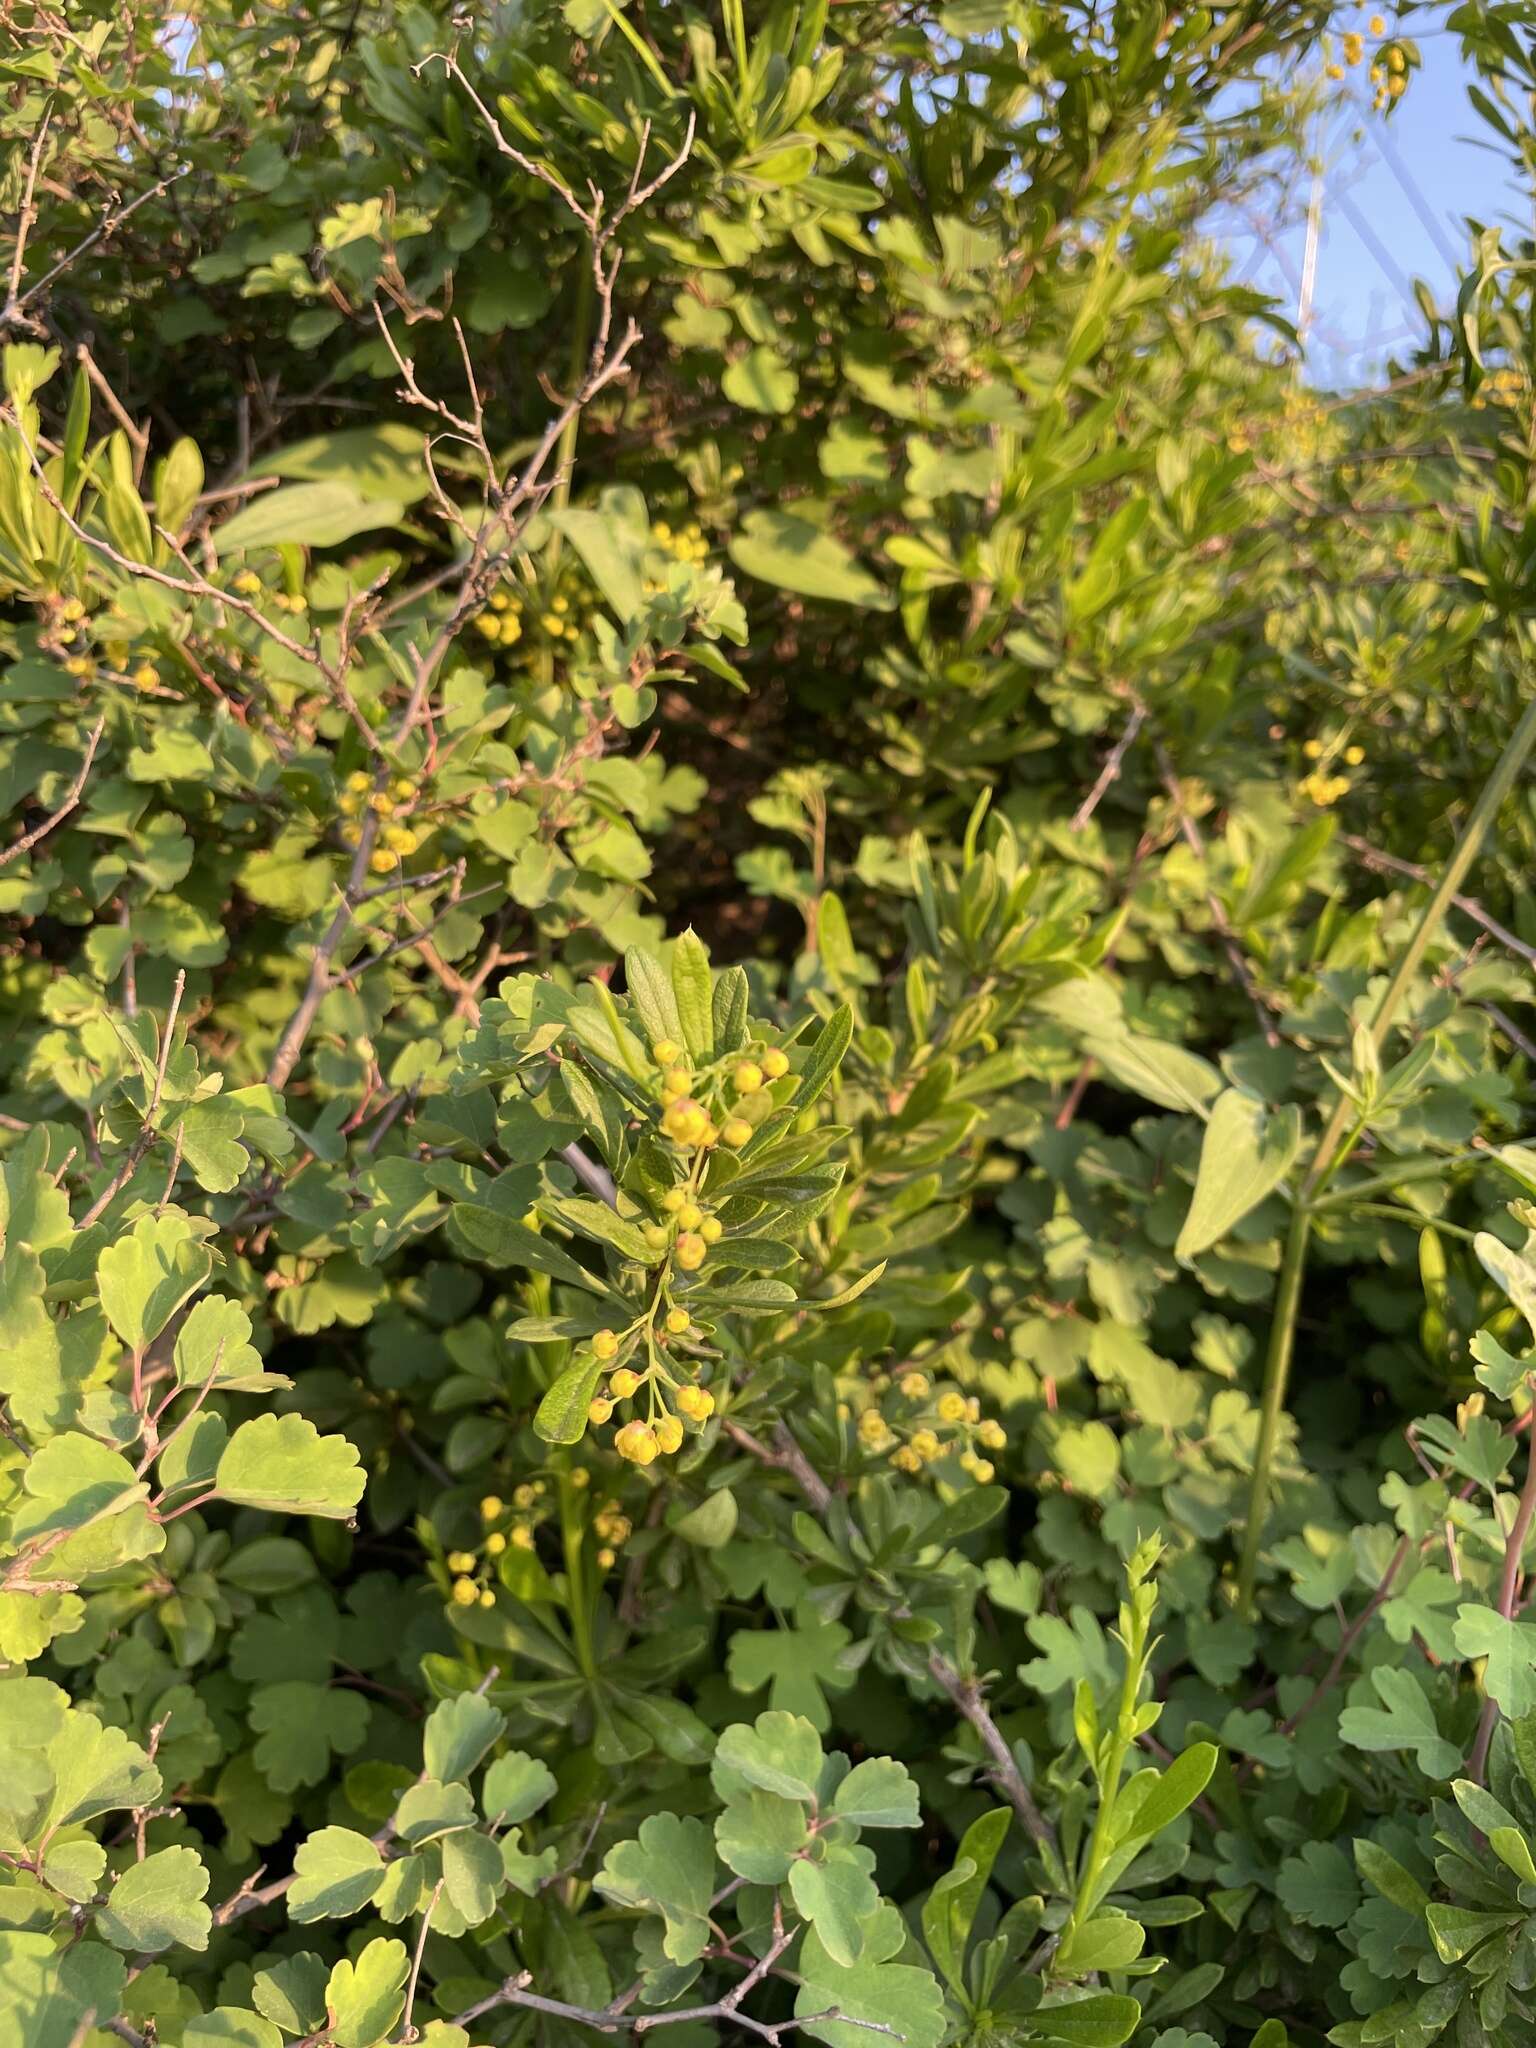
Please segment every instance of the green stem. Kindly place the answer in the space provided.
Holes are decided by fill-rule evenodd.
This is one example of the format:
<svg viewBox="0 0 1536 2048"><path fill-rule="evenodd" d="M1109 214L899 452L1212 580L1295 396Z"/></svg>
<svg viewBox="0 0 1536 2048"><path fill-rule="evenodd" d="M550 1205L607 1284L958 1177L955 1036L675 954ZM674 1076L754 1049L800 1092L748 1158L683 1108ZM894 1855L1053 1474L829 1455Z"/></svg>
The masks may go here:
<svg viewBox="0 0 1536 2048"><path fill-rule="evenodd" d="M571 393L580 390L588 373L593 303L593 284L589 269L584 267L579 274L573 320L568 380ZM548 502L553 509L562 511L569 503L581 414L576 409L565 423L557 444L555 464L556 480ZM563 537L557 528L551 535L546 554L546 563L551 585L560 559Z"/></svg>
<svg viewBox="0 0 1536 2048"><path fill-rule="evenodd" d="M583 1563L584 1524L580 1514L578 1496L567 1471L558 1475L562 1541L573 1642L579 1667L588 1680L596 1679L591 1610Z"/></svg>
<svg viewBox="0 0 1536 2048"><path fill-rule="evenodd" d="M1125 1663L1114 1738L1099 1785L1099 1801L1095 1821L1069 1919L1062 1933L1061 1948L1066 1949L1073 1935L1093 1914L1098 1902L1096 1893L1109 1852L1108 1839L1125 1759L1133 1739L1145 1648L1145 1631L1134 1634L1128 1633L1124 1642ZM1130 1608L1122 1608L1122 1614L1130 1614Z"/></svg>
<svg viewBox="0 0 1536 2048"><path fill-rule="evenodd" d="M1263 1530L1269 1504L1271 1471L1285 1398L1312 1219L1312 1204L1332 1172L1355 1106L1341 1094L1299 1189L1285 1245L1266 1357L1259 1435L1250 1487L1237 1587L1237 1612L1244 1617L1250 1612ZM1498 811L1536 742L1536 698L1534 694L1479 796L1372 1017L1369 1032L1378 1050L1382 1047L1411 984Z"/></svg>

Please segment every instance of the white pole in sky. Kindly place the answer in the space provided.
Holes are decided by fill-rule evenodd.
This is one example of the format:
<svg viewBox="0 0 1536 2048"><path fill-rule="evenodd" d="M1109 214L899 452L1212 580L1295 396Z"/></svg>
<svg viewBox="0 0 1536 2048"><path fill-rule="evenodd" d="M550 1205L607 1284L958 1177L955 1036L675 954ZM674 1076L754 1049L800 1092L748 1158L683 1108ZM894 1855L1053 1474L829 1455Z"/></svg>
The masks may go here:
<svg viewBox="0 0 1536 2048"><path fill-rule="evenodd" d="M1308 208L1306 234L1298 301L1297 324L1298 338L1304 348L1312 313L1320 236L1324 182L1320 164L1314 166Z"/></svg>

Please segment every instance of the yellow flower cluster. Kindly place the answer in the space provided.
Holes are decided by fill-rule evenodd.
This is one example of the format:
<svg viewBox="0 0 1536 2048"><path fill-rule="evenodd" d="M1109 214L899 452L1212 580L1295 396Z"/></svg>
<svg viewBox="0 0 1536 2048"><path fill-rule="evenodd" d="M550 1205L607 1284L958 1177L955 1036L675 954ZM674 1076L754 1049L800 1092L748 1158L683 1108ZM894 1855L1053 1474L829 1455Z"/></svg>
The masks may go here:
<svg viewBox="0 0 1536 2048"><path fill-rule="evenodd" d="M657 545L680 561L687 563L701 564L709 558L709 546L697 522L691 522L677 531L665 522L655 522L651 529L652 538Z"/></svg>
<svg viewBox="0 0 1536 2048"><path fill-rule="evenodd" d="M1490 405L1511 407L1520 402L1526 391L1525 377L1518 369L1506 366L1494 370L1485 377L1471 401L1472 409L1483 410Z"/></svg>
<svg viewBox="0 0 1536 2048"><path fill-rule="evenodd" d="M450 1597L457 1606L490 1608L495 1605L494 1577L497 1560L510 1548L530 1552L535 1549L537 1527L550 1511L547 1482L538 1479L518 1485L509 1504L496 1495L486 1495L480 1502L479 1513L486 1532L479 1550L462 1549L448 1553L446 1567L452 1575Z"/></svg>
<svg viewBox="0 0 1536 2048"><path fill-rule="evenodd" d="M516 592L503 586L490 595L487 609L476 615L473 622L476 631L493 644L511 647L521 639L523 631L523 601Z"/></svg>
<svg viewBox="0 0 1536 2048"><path fill-rule="evenodd" d="M1392 44L1370 68L1369 78L1374 88L1373 110L1379 112L1402 96L1407 84L1407 62L1405 54L1399 46Z"/></svg>
<svg viewBox="0 0 1536 2048"><path fill-rule="evenodd" d="M605 1570L611 1569L617 1560L617 1554L632 1533L632 1523L623 1513L619 1501L607 1500L593 1519L592 1527L600 1545L595 1557L599 1567Z"/></svg>
<svg viewBox="0 0 1536 2048"><path fill-rule="evenodd" d="M1302 779L1299 785L1300 792L1316 805L1325 808L1330 807L1349 791L1351 783L1349 778L1341 775L1328 775L1320 771L1314 771Z"/></svg>
<svg viewBox="0 0 1536 2048"><path fill-rule="evenodd" d="M911 1369L893 1381L889 1375L877 1374L867 1385L873 1400L856 1421L856 1437L864 1450L911 1476L950 1457L976 1484L986 1484L994 1478L995 1464L982 1452L1003 1450L1008 1439L1000 1422L983 1416L979 1400L948 1384L936 1390L927 1373Z"/></svg>
<svg viewBox="0 0 1536 2048"><path fill-rule="evenodd" d="M396 818L402 806L409 807L419 794L416 783L403 776L377 786L373 776L364 771L354 771L347 777L342 793L337 800L337 811L346 821L338 833L344 845L355 848L361 840L361 825L350 821L359 819L364 810L372 812L381 822L377 840L369 855L369 867L375 874L390 874L421 845L419 834Z"/></svg>

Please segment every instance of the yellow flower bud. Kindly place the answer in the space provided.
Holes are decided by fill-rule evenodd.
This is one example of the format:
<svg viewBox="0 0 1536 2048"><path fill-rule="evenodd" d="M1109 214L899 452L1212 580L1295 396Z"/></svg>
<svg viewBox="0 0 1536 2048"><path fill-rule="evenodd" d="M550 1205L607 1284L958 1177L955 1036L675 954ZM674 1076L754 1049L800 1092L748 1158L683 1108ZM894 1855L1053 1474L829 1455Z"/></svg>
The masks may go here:
<svg viewBox="0 0 1536 2048"><path fill-rule="evenodd" d="M494 1557L502 1555L507 1547L507 1539L505 1535L499 1532L494 1532L486 1538L486 1547L487 1554Z"/></svg>
<svg viewBox="0 0 1536 2048"><path fill-rule="evenodd" d="M516 1508L524 1510L532 1506L537 1496L534 1487L525 1483L520 1485L514 1490L513 1503Z"/></svg>
<svg viewBox="0 0 1536 2048"><path fill-rule="evenodd" d="M745 1095L755 1093L763 1087L765 1076L764 1069L755 1062L747 1061L737 1066L733 1075L733 1084L737 1093Z"/></svg>
<svg viewBox="0 0 1536 2048"><path fill-rule="evenodd" d="M139 690L147 692L154 689L159 684L159 672L153 664L147 662L135 667L130 679Z"/></svg>
<svg viewBox="0 0 1536 2048"><path fill-rule="evenodd" d="M588 1414L589 1423L598 1426L608 1423L613 1411L613 1402L603 1397L596 1397L589 1403Z"/></svg>
<svg viewBox="0 0 1536 2048"><path fill-rule="evenodd" d="M724 1232L724 1226L716 1216L707 1216L700 1223L698 1233L708 1245L713 1245L720 1240Z"/></svg>
<svg viewBox="0 0 1536 2048"><path fill-rule="evenodd" d="M476 1564L476 1557L472 1552L456 1551L449 1555L447 1561L449 1569L456 1574L465 1574L474 1571Z"/></svg>
<svg viewBox="0 0 1536 2048"><path fill-rule="evenodd" d="M339 814L345 817L352 817L358 814L360 807L360 799L347 793L338 798L336 807Z"/></svg>
<svg viewBox="0 0 1536 2048"><path fill-rule="evenodd" d="M452 1589L452 1598L455 1603L465 1607L476 1604L479 1599L479 1589L473 1581L465 1576L455 1579Z"/></svg>
<svg viewBox="0 0 1536 2048"><path fill-rule="evenodd" d="M531 1552L535 1547L535 1537L532 1529L526 1526L518 1526L511 1531L510 1539L513 1546L525 1552Z"/></svg>
<svg viewBox="0 0 1536 2048"><path fill-rule="evenodd" d="M917 1400L925 1398L930 1390L930 1384L926 1375L914 1371L904 1375L899 1383L901 1394L909 1399Z"/></svg>
<svg viewBox="0 0 1536 2048"><path fill-rule="evenodd" d="M495 1495L487 1495L480 1501L480 1513L483 1520L488 1523L500 1519L505 1510L503 1501Z"/></svg>
<svg viewBox="0 0 1536 2048"><path fill-rule="evenodd" d="M675 1335L683 1334L689 1329L691 1321L689 1314L685 1309L675 1307L668 1311L665 1321L666 1330Z"/></svg>
<svg viewBox="0 0 1536 2048"><path fill-rule="evenodd" d="M65 601L61 609L61 615L63 619L71 623L77 622L85 616L85 606L76 596Z"/></svg>
<svg viewBox="0 0 1536 2048"><path fill-rule="evenodd" d="M939 1456L941 1447L938 1437L929 1429L915 1431L910 1441L911 1448L925 1463Z"/></svg>
<svg viewBox="0 0 1536 2048"><path fill-rule="evenodd" d="M385 847L399 858L407 857L418 849L419 842L416 834L408 828L399 826L388 826L382 836Z"/></svg>
<svg viewBox="0 0 1536 2048"><path fill-rule="evenodd" d="M667 1213L675 1215L683 1209L687 1202L687 1196L682 1189L674 1188L667 1191L662 1198L661 1206Z"/></svg>
<svg viewBox="0 0 1536 2048"><path fill-rule="evenodd" d="M712 1394L706 1389L696 1386L683 1386L676 1392L676 1405L681 1412L692 1420L702 1423L714 1411L715 1403Z"/></svg>
<svg viewBox="0 0 1536 2048"><path fill-rule="evenodd" d="M596 1331L591 1340L591 1349L598 1359L606 1361L616 1356L619 1348L619 1338L615 1332L607 1328Z"/></svg>
<svg viewBox="0 0 1536 2048"><path fill-rule="evenodd" d="M367 794L371 787L371 777L364 771L353 771L346 779L345 787L350 792L357 795Z"/></svg>
<svg viewBox="0 0 1536 2048"><path fill-rule="evenodd" d="M384 791L376 791L367 798L368 808L381 818L388 819L393 815L395 807L393 800Z"/></svg>
<svg viewBox="0 0 1536 2048"><path fill-rule="evenodd" d="M909 1446L903 1445L891 1455L891 1464L903 1472L914 1475L922 1470L922 1460L918 1453Z"/></svg>
<svg viewBox="0 0 1536 2048"><path fill-rule="evenodd" d="M703 1219L703 1212L696 1202L686 1201L676 1210L676 1217L679 1228L685 1231L696 1231Z"/></svg>
<svg viewBox="0 0 1536 2048"><path fill-rule="evenodd" d="M407 778L397 778L390 784L390 792L395 799L402 802L410 801L417 794L415 784Z"/></svg>
<svg viewBox="0 0 1536 2048"><path fill-rule="evenodd" d="M653 1043L651 1048L652 1056L658 1067L665 1068L670 1067L682 1057L682 1047L674 1041L664 1038Z"/></svg>
<svg viewBox="0 0 1536 2048"><path fill-rule="evenodd" d="M615 1448L621 1457L643 1466L648 1465L658 1456L660 1447L656 1433L649 1425L638 1420L625 1425L615 1437Z"/></svg>
<svg viewBox="0 0 1536 2048"><path fill-rule="evenodd" d="M600 1568L606 1570L611 1569L616 1561L615 1552L606 1546L599 1549L596 1555L596 1560Z"/></svg>
<svg viewBox="0 0 1536 2048"><path fill-rule="evenodd" d="M964 1420L966 1411L964 1398L956 1392L950 1392L941 1396L937 1404L937 1412L941 1421L951 1424Z"/></svg>
<svg viewBox="0 0 1536 2048"><path fill-rule="evenodd" d="M370 854L368 864L371 871L377 874L389 874L399 865L399 856L389 847L375 847Z"/></svg>
<svg viewBox="0 0 1536 2048"><path fill-rule="evenodd" d="M477 615L473 622L475 629L490 642L497 642L502 636L502 619L497 613L487 611Z"/></svg>
<svg viewBox="0 0 1536 2048"><path fill-rule="evenodd" d="M731 1150L739 1150L749 1142L753 1134L753 1127L744 1119L737 1117L729 1117L721 1127L719 1135L722 1142Z"/></svg>
<svg viewBox="0 0 1536 2048"><path fill-rule="evenodd" d="M615 1399L621 1400L631 1398L642 1383L639 1374L627 1367L621 1367L610 1375L608 1387L610 1395Z"/></svg>
<svg viewBox="0 0 1536 2048"><path fill-rule="evenodd" d="M1006 1432L998 1421L990 1419L980 1425L977 1431L977 1441L987 1449L998 1450L1005 1448L1007 1441Z"/></svg>
<svg viewBox="0 0 1536 2048"><path fill-rule="evenodd" d="M684 1427L675 1414L666 1414L659 1418L655 1426L655 1435L661 1451L669 1455L675 1453L680 1447L684 1438Z"/></svg>
<svg viewBox="0 0 1536 2048"><path fill-rule="evenodd" d="M685 1271L695 1271L703 1264L707 1251L707 1246L702 1236L692 1233L683 1233L678 1237L675 1249L675 1257L678 1265Z"/></svg>
<svg viewBox="0 0 1536 2048"><path fill-rule="evenodd" d="M691 1083L691 1074L685 1066L675 1065L667 1070L662 1077L664 1089L676 1096L687 1095Z"/></svg>
<svg viewBox="0 0 1536 2048"><path fill-rule="evenodd" d="M681 1145L698 1145L710 1127L708 1115L692 1097L683 1096L666 1108L661 1120L662 1128L666 1135Z"/></svg>
<svg viewBox="0 0 1536 2048"><path fill-rule="evenodd" d="M990 1460L982 1459L977 1459L970 1468L972 1476L978 1485L984 1485L990 1483L994 1476L994 1467Z"/></svg>
<svg viewBox="0 0 1536 2048"><path fill-rule="evenodd" d="M1359 766L1365 761L1365 750L1360 745L1351 745L1345 749L1344 758L1346 763L1351 766Z"/></svg>
<svg viewBox="0 0 1536 2048"><path fill-rule="evenodd" d="M780 1078L789 1071L789 1060L782 1050L774 1048L764 1054L760 1063L763 1074L767 1079L772 1080Z"/></svg>
<svg viewBox="0 0 1536 2048"><path fill-rule="evenodd" d="M663 1250L671 1240L668 1230L660 1224L652 1223L644 1226L642 1234L647 1244L654 1250Z"/></svg>

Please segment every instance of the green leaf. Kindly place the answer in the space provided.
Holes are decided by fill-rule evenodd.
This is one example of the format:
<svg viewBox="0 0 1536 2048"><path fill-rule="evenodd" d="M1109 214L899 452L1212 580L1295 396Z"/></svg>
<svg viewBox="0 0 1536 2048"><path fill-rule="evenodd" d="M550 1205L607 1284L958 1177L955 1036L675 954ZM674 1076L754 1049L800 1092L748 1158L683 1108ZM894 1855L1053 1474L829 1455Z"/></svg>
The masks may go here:
<svg viewBox="0 0 1536 2048"><path fill-rule="evenodd" d="M208 1295L194 1305L178 1331L173 1356L178 1384L200 1390L209 1384L221 1390L252 1393L288 1387L291 1383L285 1376L265 1373L260 1354L250 1341L252 1327L249 1315L235 1302L219 1295Z"/></svg>
<svg viewBox="0 0 1536 2048"><path fill-rule="evenodd" d="M255 2013L230 2006L219 2006L207 2013L189 2021L182 2035L182 2048L283 2048L283 2037L278 2027L270 2020Z"/></svg>
<svg viewBox="0 0 1536 2048"><path fill-rule="evenodd" d="M1411 1750L1423 1772L1441 1781L1455 1775L1462 1761L1462 1748L1442 1738L1431 1706L1414 1674L1407 1672L1381 1668L1370 1673L1370 1681L1382 1703L1382 1708L1347 1706L1339 1716L1340 1739L1354 1747L1376 1752Z"/></svg>
<svg viewBox="0 0 1536 2048"><path fill-rule="evenodd" d="M400 1839L415 1847L458 1830L473 1828L479 1816L467 1787L457 1782L449 1784L430 1778L413 1785L400 1797L394 1817L394 1830Z"/></svg>
<svg viewBox="0 0 1536 2048"><path fill-rule="evenodd" d="M359 533L398 525L404 507L399 501L364 496L353 484L335 479L283 485L254 499L213 531L213 538L221 555L282 546L332 546L353 538Z"/></svg>
<svg viewBox="0 0 1536 2048"><path fill-rule="evenodd" d="M332 2018L328 2036L337 2048L373 2048L391 2034L404 2008L404 1987L409 1971L409 1956L403 1941L379 1938L368 1942L355 1961L339 1961L331 1972L326 1989L326 2003Z"/></svg>
<svg viewBox="0 0 1536 2048"><path fill-rule="evenodd" d="M801 2033L829 2044L829 2048L869 2048L871 2026L883 2027L900 2038L904 2048L937 2048L947 2032L943 1995L936 1979L928 1970L887 1960L901 1952L906 1932L896 1907L883 1904L863 1927L863 1951L853 1967L839 1965L812 1928L803 1939L798 1962L800 1984L794 2005ZM816 2016L836 2012L837 2019Z"/></svg>
<svg viewBox="0 0 1536 2048"><path fill-rule="evenodd" d="M341 1519L349 1517L366 1489L367 1475L360 1467L356 1449L344 1435L322 1436L304 1416L266 1414L244 1423L235 1431L218 1462L215 1484L221 1497L233 1503L280 1512Z"/></svg>
<svg viewBox="0 0 1536 2048"><path fill-rule="evenodd" d="M1135 1093L1167 1109L1198 1113L1220 1087L1220 1073L1202 1057L1168 1041L1125 1031L1113 1034L1087 1035L1083 1047L1111 1077Z"/></svg>
<svg viewBox="0 0 1536 2048"><path fill-rule="evenodd" d="M439 1843L447 1901L469 1927L482 1925L495 1910L498 1893L508 1878L501 1846L484 1834L466 1831L449 1835Z"/></svg>
<svg viewBox="0 0 1536 2048"><path fill-rule="evenodd" d="M708 952L690 927L674 943L671 959L671 983L685 1047L694 1060L709 1060L714 1050L712 983Z"/></svg>
<svg viewBox="0 0 1536 2048"><path fill-rule="evenodd" d="M833 1808L837 1815L859 1827L908 1828L920 1826L918 1789L904 1765L888 1757L871 1757L857 1764L842 1781L834 1795Z"/></svg>
<svg viewBox="0 0 1536 2048"><path fill-rule="evenodd" d="M1536 1338L1536 1262L1507 1246L1490 1232L1479 1232L1474 1239L1474 1251L1479 1261L1523 1317L1532 1333Z"/></svg>
<svg viewBox="0 0 1536 2048"><path fill-rule="evenodd" d="M424 458L425 437L420 430L402 422L390 421L373 426L324 433L284 447L254 463L246 474L253 478L273 476L311 482L335 482L346 486L363 500L377 500L392 506L410 505L426 495L431 485Z"/></svg>
<svg viewBox="0 0 1536 2048"><path fill-rule="evenodd" d="M424 1767L429 1777L445 1782L466 1779L505 1729L505 1717L480 1694L467 1692L439 1702L428 1718L424 1734Z"/></svg>
<svg viewBox="0 0 1536 2048"><path fill-rule="evenodd" d="M1240 1090L1225 1089L1212 1105L1203 1141L1194 1195L1175 1247L1175 1256L1185 1261L1216 1244L1281 1184L1301 1149L1302 1125L1300 1108L1293 1104L1272 1115Z"/></svg>
<svg viewBox="0 0 1536 2048"><path fill-rule="evenodd" d="M1220 1755L1215 1745L1200 1741L1184 1751L1159 1774L1148 1772L1149 1788L1123 1820L1118 1802L1115 1813L1114 1839L1117 1846L1158 1834L1183 1812L1205 1791Z"/></svg>
<svg viewBox="0 0 1536 2048"><path fill-rule="evenodd" d="M378 1848L366 1837L342 1826L328 1826L309 1836L294 1854L294 1880L286 1896L289 1919L304 1923L356 1913L373 1898L383 1880L385 1867Z"/></svg>
<svg viewBox="0 0 1536 2048"><path fill-rule="evenodd" d="M300 1951L255 1972L251 1999L258 2011L290 2034L304 2034L318 2029L326 2019L324 1997L328 1972L322 1957L310 1951Z"/></svg>
<svg viewBox="0 0 1536 2048"><path fill-rule="evenodd" d="M585 1353L563 1371L544 1395L534 1417L534 1432L547 1443L574 1444L582 1440L588 1425L588 1410L604 1370L603 1363L590 1353Z"/></svg>
<svg viewBox="0 0 1536 2048"><path fill-rule="evenodd" d="M810 1721L796 1714L771 1710L758 1716L755 1724L734 1723L721 1733L716 1748L716 1765L751 1786L783 1798L809 1803L815 1799L824 1759L819 1734Z"/></svg>
<svg viewBox="0 0 1536 2048"><path fill-rule="evenodd" d="M545 1764L523 1752L513 1750L496 1759L487 1770L482 1784L481 1799L483 1812L489 1822L507 1826L524 1821L548 1802L557 1790L556 1780Z"/></svg>
<svg viewBox="0 0 1536 2048"><path fill-rule="evenodd" d="M1435 1902L1426 1909L1425 1917L1437 1954L1444 1963L1454 1963L1469 1955L1485 1941L1513 1930L1524 1916L1518 1912L1485 1912Z"/></svg>
<svg viewBox="0 0 1536 2048"><path fill-rule="evenodd" d="M141 1355L191 1295L207 1282L212 1270L213 1254L193 1232L191 1220L178 1210L140 1216L127 1234L101 1252L97 1266L97 1283L101 1302L114 1331L131 1350Z"/></svg>
<svg viewBox="0 0 1536 2048"><path fill-rule="evenodd" d="M875 1860L871 1852L854 1849L829 1852L824 1862L800 1857L789 1868L789 1886L796 1908L811 1925L830 1959L846 1967L857 1962L863 1950L862 1924L879 1908L879 1893L871 1875Z"/></svg>
<svg viewBox="0 0 1536 2048"><path fill-rule="evenodd" d="M731 403L751 411L780 415L791 412L798 394L798 378L771 349L759 344L727 367L721 379L722 393Z"/></svg>
<svg viewBox="0 0 1536 2048"><path fill-rule="evenodd" d="M1298 1854L1287 1858L1281 1864L1276 1883L1277 1895L1291 1916L1307 1925L1330 1929L1344 1926L1359 1903L1359 1886L1353 1862L1336 1843L1313 1841L1303 1844Z"/></svg>
<svg viewBox="0 0 1536 2048"><path fill-rule="evenodd" d="M1376 1842L1366 1838L1356 1838L1353 1845L1356 1867L1361 1877L1390 1902L1418 1918L1428 1903L1428 1894L1405 1867Z"/></svg>
<svg viewBox="0 0 1536 2048"><path fill-rule="evenodd" d="M800 1071L792 1107L798 1111L803 1110L816 1101L835 1077L852 1036L853 1014L848 1005L841 1005L824 1023L810 1050L808 1059Z"/></svg>
<svg viewBox="0 0 1536 2048"><path fill-rule="evenodd" d="M560 1247L514 1218L486 1206L469 1202L455 1202L452 1209L453 1221L472 1251L498 1267L513 1266L539 1272L596 1293L604 1292L602 1283Z"/></svg>
<svg viewBox="0 0 1536 2048"><path fill-rule="evenodd" d="M203 1903L211 1879L196 1851L178 1846L156 1851L125 1868L111 1888L106 1906L96 1913L95 1928L114 1946L133 1953L156 1954L172 1948L206 1949L212 1924L212 1911Z"/></svg>
<svg viewBox="0 0 1536 2048"><path fill-rule="evenodd" d="M934 1885L922 1909L923 1937L950 1987L958 1993L965 1991L964 1964L969 1938L992 1868L1012 1820L1008 1808L1001 1806L981 1815L966 1831L959 1844L952 1868Z"/></svg>
<svg viewBox="0 0 1536 2048"><path fill-rule="evenodd" d="M1485 1658L1484 1687L1508 1717L1517 1718L1536 1708L1536 1625L1507 1619L1487 1606L1465 1603L1458 1606L1453 1635L1457 1650L1466 1659Z"/></svg>
<svg viewBox="0 0 1536 2048"><path fill-rule="evenodd" d="M1141 2023L1141 2006L1134 1998L1115 1994L1093 1994L1077 2000L1038 2008L1030 2017L1031 2029L1047 2042L1067 2044L1067 2048L1118 2048L1129 2040Z"/></svg>
<svg viewBox="0 0 1536 2048"><path fill-rule="evenodd" d="M859 606L868 609L890 609L892 600L875 578L857 562L850 550L826 531L797 514L757 509L747 512L729 546L730 557L743 572L762 581L816 599Z"/></svg>
<svg viewBox="0 0 1536 2048"><path fill-rule="evenodd" d="M1056 1968L1074 1976L1086 1976L1099 1971L1124 1969L1138 1958L1145 1944L1145 1930L1137 1921L1118 1914L1098 1913L1062 1942L1055 1959Z"/></svg>
<svg viewBox="0 0 1536 2048"><path fill-rule="evenodd" d="M709 1910L717 1864L709 1829L697 1818L655 1813L642 1823L637 1838L614 1845L593 1881L596 1889L614 1904L655 1913L663 1918L662 1950L669 1962L689 1964L702 1955L710 1943Z"/></svg>
<svg viewBox="0 0 1536 2048"><path fill-rule="evenodd" d="M570 540L596 585L620 622L628 625L644 608L644 554L648 536L643 522L638 528L610 511L564 508L549 513L550 525Z"/></svg>
<svg viewBox="0 0 1536 2048"><path fill-rule="evenodd" d="M85 1942L61 1948L51 1933L35 1933L0 1929L0 2008L19 2048L76 2048L89 2015L115 2016L121 2009L126 1970L123 1958L99 1943Z"/></svg>

